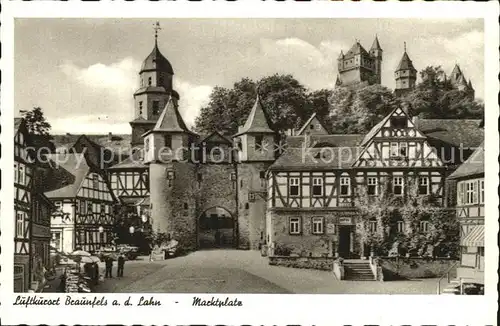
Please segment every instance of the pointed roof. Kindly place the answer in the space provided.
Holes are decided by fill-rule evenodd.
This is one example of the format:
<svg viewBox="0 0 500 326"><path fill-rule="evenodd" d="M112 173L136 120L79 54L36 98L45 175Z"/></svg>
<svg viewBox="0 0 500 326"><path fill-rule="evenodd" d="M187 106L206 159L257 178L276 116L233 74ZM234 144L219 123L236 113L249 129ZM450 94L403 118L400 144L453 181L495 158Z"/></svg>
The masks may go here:
<svg viewBox="0 0 500 326"><path fill-rule="evenodd" d="M342 49L339 55L339 59L343 58L344 56L343 50Z"/></svg>
<svg viewBox="0 0 500 326"><path fill-rule="evenodd" d="M395 71L405 70L409 70L416 71L416 70L413 65L411 60L408 55L406 51L405 51Z"/></svg>
<svg viewBox="0 0 500 326"><path fill-rule="evenodd" d="M337 75L335 85L335 86L339 86L342 85L342 82L338 74Z"/></svg>
<svg viewBox="0 0 500 326"><path fill-rule="evenodd" d="M304 124L299 130L296 135L298 136L302 134L305 130L311 123L316 117L316 120L322 127L327 133L328 131L328 130L324 125L321 120L317 118L317 114L316 112L311 115L311 116Z"/></svg>
<svg viewBox="0 0 500 326"><path fill-rule="evenodd" d="M188 133L193 134L193 132L188 129L178 109L177 103L170 97L165 107L157 121L154 127L150 132L167 132Z"/></svg>
<svg viewBox="0 0 500 326"><path fill-rule="evenodd" d="M47 155L48 159L56 165L49 171L45 177L45 180L50 183L50 188L55 190L48 191L44 194L49 198L72 198L76 196L85 178L90 171L90 168L84 155L79 153L70 153L66 154L53 154Z"/></svg>
<svg viewBox="0 0 500 326"><path fill-rule="evenodd" d="M463 75L463 74L458 64L455 64L455 65L452 71L451 75L452 77L450 78L456 78L454 77L457 73L459 75Z"/></svg>
<svg viewBox="0 0 500 326"><path fill-rule="evenodd" d="M371 50L382 50L381 46L380 45L378 40L378 36L376 35L373 43L371 47Z"/></svg>
<svg viewBox="0 0 500 326"><path fill-rule="evenodd" d="M245 124L243 125L235 136L247 133L270 133L274 134L275 132L270 128L271 123L262 105L259 94L257 94L256 100L252 109L247 119Z"/></svg>
<svg viewBox="0 0 500 326"><path fill-rule="evenodd" d="M449 177L449 179L452 179L465 177L472 176L480 174L484 174L484 141L471 155L468 159L455 170Z"/></svg>
<svg viewBox="0 0 500 326"><path fill-rule="evenodd" d="M469 78L468 87L471 89L473 89L472 83L470 79Z"/></svg>
<svg viewBox="0 0 500 326"><path fill-rule="evenodd" d="M355 43L347 53L346 52L345 58L350 58L354 56L359 54L364 55L368 55L368 53L364 47L358 42L360 41L356 41Z"/></svg>
<svg viewBox="0 0 500 326"><path fill-rule="evenodd" d="M146 58L143 62L139 73L146 71L159 71L166 72L172 75L174 74L172 66L169 61L165 58L158 48L157 42L155 39L155 44L152 51Z"/></svg>

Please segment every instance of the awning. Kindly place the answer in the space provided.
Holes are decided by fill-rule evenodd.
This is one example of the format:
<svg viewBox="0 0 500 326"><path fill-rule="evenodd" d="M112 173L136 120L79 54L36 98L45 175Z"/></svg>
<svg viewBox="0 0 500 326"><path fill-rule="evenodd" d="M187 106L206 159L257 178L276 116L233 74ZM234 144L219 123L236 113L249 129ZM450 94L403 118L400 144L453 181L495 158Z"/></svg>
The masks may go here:
<svg viewBox="0 0 500 326"><path fill-rule="evenodd" d="M478 247L484 247L484 225L478 225L473 228L461 241L461 246Z"/></svg>

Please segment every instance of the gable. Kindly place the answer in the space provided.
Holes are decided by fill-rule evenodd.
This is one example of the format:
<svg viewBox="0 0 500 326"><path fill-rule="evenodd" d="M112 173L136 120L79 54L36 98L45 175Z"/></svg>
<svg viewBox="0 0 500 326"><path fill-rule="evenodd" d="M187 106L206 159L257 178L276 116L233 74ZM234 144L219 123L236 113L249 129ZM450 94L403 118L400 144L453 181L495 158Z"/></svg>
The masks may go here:
<svg viewBox="0 0 500 326"><path fill-rule="evenodd" d="M443 163L437 154L436 150L430 146L424 134L418 130L413 122L407 114L401 109L397 108L386 117L370 131L371 135L369 139L365 139L364 148L359 156L353 165L355 167L442 167Z"/></svg>
<svg viewBox="0 0 500 326"><path fill-rule="evenodd" d="M308 119L301 129L297 132L297 136L304 135L302 134L317 135L328 135L329 133L327 130L319 120L316 115L315 113L312 117Z"/></svg>

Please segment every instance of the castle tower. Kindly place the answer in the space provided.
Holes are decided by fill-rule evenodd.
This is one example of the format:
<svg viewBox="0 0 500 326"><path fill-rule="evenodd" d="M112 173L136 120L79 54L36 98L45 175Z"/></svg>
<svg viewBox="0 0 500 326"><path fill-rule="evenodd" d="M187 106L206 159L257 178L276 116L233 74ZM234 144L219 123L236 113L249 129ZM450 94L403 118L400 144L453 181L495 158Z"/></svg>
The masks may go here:
<svg viewBox="0 0 500 326"><path fill-rule="evenodd" d="M459 65L455 64L451 74L450 81L451 85L455 88L459 90L467 93L471 99L474 99L475 95L475 91L469 78L468 83L467 80Z"/></svg>
<svg viewBox="0 0 500 326"><path fill-rule="evenodd" d="M372 47L373 55L368 52L360 43L357 39L354 45L345 53L341 52L337 60L338 70L340 77L340 81L342 85L347 85L362 82L367 82L370 84L375 84L380 83L381 78L378 71L381 71L382 51L378 42L377 37Z"/></svg>
<svg viewBox="0 0 500 326"><path fill-rule="evenodd" d="M176 99L171 96L160 115L154 127L144 135L144 163L149 165L150 213L152 228L154 232L163 233L179 242L180 247L184 249L196 249L196 195L197 191L195 174L196 174L195 166L192 162L191 151L191 145L195 139L196 135L188 129L179 111Z"/></svg>
<svg viewBox="0 0 500 326"><path fill-rule="evenodd" d="M267 189L266 172L269 166L273 163L276 158L275 144L276 140L276 134L271 127L271 123L262 105L259 95L257 95L254 105L245 123L234 137L239 149L239 163L237 167L238 218L239 232L239 248L244 249L258 249L259 243L265 241L266 231L266 225L265 221L266 211L266 193Z"/></svg>
<svg viewBox="0 0 500 326"><path fill-rule="evenodd" d="M396 83L395 92L396 96L400 96L406 92L414 88L416 84L417 75L417 71L414 67L411 60L408 55L406 51L406 42L405 42L403 55L395 71L395 77Z"/></svg>
<svg viewBox="0 0 500 326"><path fill-rule="evenodd" d="M370 50L370 54L374 59L375 66L376 82L377 84L381 84L382 67L383 51L379 43L377 35L376 35L373 43Z"/></svg>
<svg viewBox="0 0 500 326"><path fill-rule="evenodd" d="M131 146L142 146L143 142L142 135L146 132L152 129L159 117L162 109L171 95L178 100L180 96L172 89L174 71L170 63L159 50L157 39L158 37L159 23L155 24L155 40L153 49L143 62L139 74L139 88L134 94L134 119L130 123L132 130Z"/></svg>

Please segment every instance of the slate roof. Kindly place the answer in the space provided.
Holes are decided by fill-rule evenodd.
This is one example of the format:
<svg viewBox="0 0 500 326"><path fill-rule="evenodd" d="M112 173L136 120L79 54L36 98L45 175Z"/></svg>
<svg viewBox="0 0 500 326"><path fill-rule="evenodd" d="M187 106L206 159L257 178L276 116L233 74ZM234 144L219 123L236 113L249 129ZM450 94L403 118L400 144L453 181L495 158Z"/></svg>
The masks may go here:
<svg viewBox="0 0 500 326"><path fill-rule="evenodd" d="M131 134L113 134L109 135L103 134L86 134L85 136L90 140L115 152L125 152L131 148L130 142L131 142ZM53 140L56 150L62 148L70 149L76 142L81 136L80 134L67 134L65 135L53 135Z"/></svg>
<svg viewBox="0 0 500 326"><path fill-rule="evenodd" d="M355 147L359 144L363 137L363 134L332 134L328 135L312 135L308 136L310 146L321 146L322 144L326 145L330 145L332 147ZM287 147L297 148L302 147L305 139L304 136L288 136L286 140Z"/></svg>
<svg viewBox="0 0 500 326"><path fill-rule="evenodd" d="M258 94L253 107L243 127L242 126L235 136L247 133L270 133L274 134L275 133L271 128L271 122L267 114L263 108L259 95Z"/></svg>
<svg viewBox="0 0 500 326"><path fill-rule="evenodd" d="M405 70L409 70L416 71L416 70L413 65L411 60L408 55L406 51L405 51L395 71Z"/></svg>
<svg viewBox="0 0 500 326"><path fill-rule="evenodd" d="M414 121L416 128L425 134L429 138L432 140L438 140L453 146L458 147L462 146L466 148L477 148L484 140L484 130L481 126L481 119L415 119Z"/></svg>
<svg viewBox="0 0 500 326"><path fill-rule="evenodd" d="M81 186L83 181L89 172L90 168L83 154L73 153L67 154L52 154L47 156L53 163L52 169L46 169L45 172L44 180L47 184L47 189L54 189L45 192L45 195L49 198L72 198L76 196Z"/></svg>
<svg viewBox="0 0 500 326"><path fill-rule="evenodd" d="M141 67L140 74L144 71L156 70L166 72L173 75L174 73L172 66L168 60L162 54L159 49L156 40L154 47L152 51L146 58L143 62Z"/></svg>
<svg viewBox="0 0 500 326"><path fill-rule="evenodd" d="M193 132L188 129L178 109L178 105L172 97L170 97L165 107L152 130L154 132L184 132L194 134Z"/></svg>
<svg viewBox="0 0 500 326"><path fill-rule="evenodd" d="M361 151L361 148L357 147L331 147L333 148L323 149L324 157L320 156L322 149L320 148L311 148L307 149L303 148L287 148L281 156L270 166L269 170L316 171L351 168L351 166L357 158Z"/></svg>
<svg viewBox="0 0 500 326"><path fill-rule="evenodd" d="M108 168L108 170L133 169L147 168L147 166L144 162L143 157L143 149L138 149L138 150L133 153L133 154L114 165Z"/></svg>
<svg viewBox="0 0 500 326"><path fill-rule="evenodd" d="M379 41L377 36L376 35L373 43L371 47L371 50L382 50L381 45L380 47Z"/></svg>
<svg viewBox="0 0 500 326"><path fill-rule="evenodd" d="M311 116L304 124L299 130L297 133L297 135L301 135L304 131L306 127L310 125L310 124L316 117L317 119L317 120L326 131L329 132L329 129L327 128L326 127L321 120L322 119L317 118L317 117L317 113L316 112L311 115Z"/></svg>
<svg viewBox="0 0 500 326"><path fill-rule="evenodd" d="M347 59L353 57L358 54L365 55L369 55L369 54L363 46L357 41L355 43L345 55L344 58Z"/></svg>
<svg viewBox="0 0 500 326"><path fill-rule="evenodd" d="M451 179L461 178L469 176L472 176L480 174L484 174L484 141L472 154L469 158L454 171L448 178Z"/></svg>

